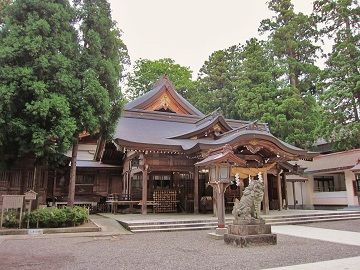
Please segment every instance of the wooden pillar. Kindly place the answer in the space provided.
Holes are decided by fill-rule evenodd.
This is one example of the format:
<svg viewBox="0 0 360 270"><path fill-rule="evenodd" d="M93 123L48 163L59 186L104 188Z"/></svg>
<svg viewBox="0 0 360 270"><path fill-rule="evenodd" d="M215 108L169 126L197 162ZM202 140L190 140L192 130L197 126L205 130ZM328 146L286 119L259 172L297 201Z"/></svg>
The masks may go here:
<svg viewBox="0 0 360 270"><path fill-rule="evenodd" d="M213 187L213 215L216 216L217 216L217 197L218 199L216 188Z"/></svg>
<svg viewBox="0 0 360 270"><path fill-rule="evenodd" d="M296 202L295 187L295 183L293 180L292 184L293 194L294 208L295 210L296 208Z"/></svg>
<svg viewBox="0 0 360 270"><path fill-rule="evenodd" d="M74 205L75 197L75 193L76 173L76 164L77 160L78 144L78 138L75 138L73 143L72 154L71 162L70 175L69 184L68 195L67 206L69 207L73 207ZM36 175L36 172L34 172L34 175Z"/></svg>
<svg viewBox="0 0 360 270"><path fill-rule="evenodd" d="M268 187L268 183L267 172L264 172L263 175L264 188L264 192L263 209L265 215L269 214L269 200Z"/></svg>
<svg viewBox="0 0 360 270"><path fill-rule="evenodd" d="M194 176L194 212L195 214L199 214L199 182L198 171L198 167L195 167Z"/></svg>
<svg viewBox="0 0 360 270"><path fill-rule="evenodd" d="M56 199L55 198L56 192L57 176L57 171L55 168L53 182L52 198L52 206L55 206Z"/></svg>
<svg viewBox="0 0 360 270"><path fill-rule="evenodd" d="M141 213L143 214L147 214L147 189L148 177L148 173L146 169L142 171L142 198Z"/></svg>
<svg viewBox="0 0 360 270"><path fill-rule="evenodd" d="M287 186L286 175L287 174L283 173L283 177L284 189L285 199L286 209L288 209L288 201Z"/></svg>
<svg viewBox="0 0 360 270"><path fill-rule="evenodd" d="M278 171L277 178L277 186L278 198L279 206L278 210L281 211L282 209L282 195L281 180L281 176L279 172Z"/></svg>

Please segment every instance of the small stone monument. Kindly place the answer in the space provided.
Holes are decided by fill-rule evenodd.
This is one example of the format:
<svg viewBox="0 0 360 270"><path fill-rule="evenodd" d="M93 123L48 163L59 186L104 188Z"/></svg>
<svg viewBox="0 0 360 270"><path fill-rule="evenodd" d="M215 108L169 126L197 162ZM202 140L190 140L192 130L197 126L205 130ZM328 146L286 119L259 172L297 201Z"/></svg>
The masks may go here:
<svg viewBox="0 0 360 270"><path fill-rule="evenodd" d="M234 245L240 247L245 247L249 245L264 245L268 244L272 245L276 245L277 241L277 235L271 233L271 225L265 224L265 221L260 216L260 208L264 193L264 186L261 173L258 173L258 180L251 180L248 187L246 187L240 200L240 201L236 199L232 213L235 218L233 224L230 224L228 228L228 233L224 235L224 239L225 243Z"/></svg>

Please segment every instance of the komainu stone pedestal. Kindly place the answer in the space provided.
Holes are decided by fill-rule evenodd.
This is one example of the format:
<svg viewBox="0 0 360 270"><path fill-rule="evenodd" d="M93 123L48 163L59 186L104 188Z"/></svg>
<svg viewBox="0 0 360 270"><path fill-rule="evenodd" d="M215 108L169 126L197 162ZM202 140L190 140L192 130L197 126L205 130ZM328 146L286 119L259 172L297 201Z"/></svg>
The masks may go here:
<svg viewBox="0 0 360 270"><path fill-rule="evenodd" d="M226 244L232 244L239 247L246 247L250 245L277 245L277 235L271 233L271 225L265 224L265 221L261 219L255 219L250 221L240 220L234 220L234 224L230 224L228 228L228 234L224 234L224 240Z"/></svg>

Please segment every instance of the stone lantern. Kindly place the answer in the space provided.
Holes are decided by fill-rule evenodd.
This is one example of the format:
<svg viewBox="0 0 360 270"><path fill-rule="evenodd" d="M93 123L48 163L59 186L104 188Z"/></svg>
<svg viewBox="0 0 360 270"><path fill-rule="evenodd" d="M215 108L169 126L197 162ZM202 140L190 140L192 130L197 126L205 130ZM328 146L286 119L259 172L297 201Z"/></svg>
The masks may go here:
<svg viewBox="0 0 360 270"><path fill-rule="evenodd" d="M218 228L225 228L225 210L224 193L226 189L230 184L230 180L231 166L229 163L222 163L218 164L214 163L209 166L209 184L212 186L216 193L216 202L218 221Z"/></svg>
<svg viewBox="0 0 360 270"><path fill-rule="evenodd" d="M203 160L196 163L195 166L200 167L205 167L209 169L209 183L213 188L215 192L216 196L216 202L218 222L218 226L216 230L216 235L222 237L226 233L225 222L225 211L224 192L231 182L230 176L231 176L231 165L246 166L246 161L236 156L233 151L231 145L225 145L224 147L220 148L210 151L209 155Z"/></svg>

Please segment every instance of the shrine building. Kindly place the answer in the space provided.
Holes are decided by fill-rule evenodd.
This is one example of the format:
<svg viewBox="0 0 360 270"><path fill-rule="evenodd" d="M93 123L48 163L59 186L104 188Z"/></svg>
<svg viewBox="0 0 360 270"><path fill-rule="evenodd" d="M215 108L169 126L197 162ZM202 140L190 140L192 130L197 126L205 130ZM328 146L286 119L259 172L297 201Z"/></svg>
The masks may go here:
<svg viewBox="0 0 360 270"><path fill-rule="evenodd" d="M266 124L231 119L227 119L217 110L209 114L205 115L177 93L174 87L167 77L163 76L154 85L152 90L125 105L123 113L117 124L116 131L113 138L113 147L104 144L97 151L97 158L104 163L114 148L123 155L121 162L122 171L121 178L121 184L117 185L117 190L110 191L121 195L121 199L136 200L141 201L141 213L146 214L148 206L154 207L154 212L193 212L206 211L209 206L207 200L211 199L213 192L212 188L208 185L209 173L207 168L198 167L193 164L203 160L208 156L209 152L226 146L230 147L236 156L244 162L240 167L233 167L231 176L234 180L236 173L240 178L240 185L231 185L225 192L226 203L231 207L235 198L239 198L243 189L248 183L249 176L256 176L259 172L263 174L265 185L265 192L263 206L264 213L268 213L269 209L280 209L288 205L286 186L287 176L294 180L293 174L297 172L298 166L291 165L288 161L305 160L311 160L316 154L293 146L277 138L271 134Z"/></svg>
<svg viewBox="0 0 360 270"><path fill-rule="evenodd" d="M243 188L248 185L249 177L255 177L262 172L265 186L263 209L265 213L272 209L281 209L289 206L287 184L301 181L305 178L297 176L299 168L295 162L301 160L309 161L318 154L295 147L282 141L271 134L266 124L225 118L218 110L205 115L177 93L174 87L167 77L163 76L154 85L152 90L125 105L121 118L118 120L112 142L107 143L85 133L81 134L77 160L77 173L75 187L75 204L93 207L100 211L106 211L111 201L113 210L128 206L141 209L141 214L147 214L148 208L156 212L182 212L195 213L212 211L215 194L209 183L209 167L203 166L209 158L209 153L231 151L233 158L240 161L238 165L231 168L232 185L225 190L226 208L231 209L235 198L241 198ZM38 193L37 205L66 205L69 185L69 164L52 170L44 166L34 167L30 161L19 161L11 169L0 172L0 194L22 194L27 190L32 189Z"/></svg>

